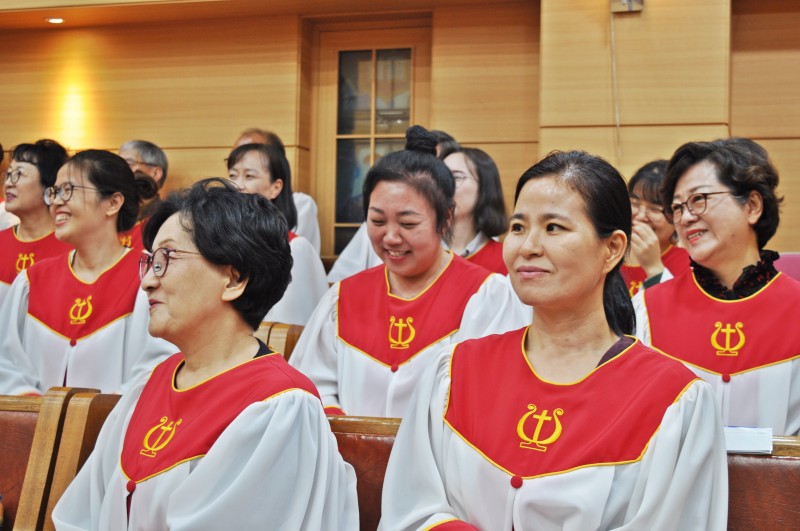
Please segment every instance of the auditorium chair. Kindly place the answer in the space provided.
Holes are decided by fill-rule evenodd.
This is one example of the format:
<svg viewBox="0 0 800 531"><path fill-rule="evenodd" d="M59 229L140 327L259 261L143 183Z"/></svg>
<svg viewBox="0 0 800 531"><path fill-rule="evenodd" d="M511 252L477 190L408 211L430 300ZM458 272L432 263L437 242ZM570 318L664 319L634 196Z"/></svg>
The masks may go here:
<svg viewBox="0 0 800 531"><path fill-rule="evenodd" d="M0 491L4 508L3 529L22 531L41 529L45 516L46 504L49 493L67 405L73 395L83 389L52 388L43 396L0 396Z"/></svg>
<svg viewBox="0 0 800 531"><path fill-rule="evenodd" d="M288 361L293 350L302 332L304 327L300 325L292 325L283 323L271 322L262 322L255 335L275 351L283 354L284 358Z"/></svg>
<svg viewBox="0 0 800 531"><path fill-rule="evenodd" d="M794 278L800 280L800 252L786 252L784 253L780 253L780 257L774 264L777 269Z"/></svg>

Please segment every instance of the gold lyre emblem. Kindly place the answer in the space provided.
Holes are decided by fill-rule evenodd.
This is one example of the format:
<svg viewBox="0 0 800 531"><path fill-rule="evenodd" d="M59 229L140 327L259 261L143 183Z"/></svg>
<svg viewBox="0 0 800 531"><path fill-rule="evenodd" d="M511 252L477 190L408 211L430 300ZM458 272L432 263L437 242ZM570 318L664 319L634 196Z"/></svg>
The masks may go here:
<svg viewBox="0 0 800 531"><path fill-rule="evenodd" d="M548 410L544 410L536 416L537 406L533 404L528 404L529 412L523 415L519 421L517 427L517 431L518 435L523 442L519 443L521 448L530 449L543 452L547 452L547 447L558 439L562 432L562 425L559 417L563 415L564 411L560 408L554 410L552 416L548 416ZM551 435L545 439L541 439L542 433L542 429L545 423L550 421L554 421L555 425ZM532 436L528 436L525 430L525 424L529 417L533 417L537 422Z"/></svg>
<svg viewBox="0 0 800 531"><path fill-rule="evenodd" d="M629 284L629 293L632 298L639 290L640 290L643 283L644 282L639 282L631 280Z"/></svg>
<svg viewBox="0 0 800 531"><path fill-rule="evenodd" d="M178 426L182 423L182 418L175 421L168 422L168 416L163 416L157 424L147 432L143 440L143 448L139 454L149 457L155 457L157 452L165 448L171 441L174 436ZM156 434L155 441L151 442L151 438Z"/></svg>
<svg viewBox="0 0 800 531"><path fill-rule="evenodd" d="M131 247L132 243L132 236L130 235L119 235L119 240L121 244L122 245L126 247Z"/></svg>
<svg viewBox="0 0 800 531"><path fill-rule="evenodd" d="M92 296L89 296L85 299L75 298L75 304L70 308L69 315L71 320L70 324L75 325L85 324L86 320L89 318L93 311L93 307L91 303Z"/></svg>
<svg viewBox="0 0 800 531"><path fill-rule="evenodd" d="M717 356L738 356L739 352L744 345L746 339L743 330L743 323L739 322L735 323L735 329L730 323L726 323L724 329L721 322L716 322L714 331L711 336L711 344L716 350ZM718 337L720 333L725 335L724 344L719 344ZM737 337L737 343L731 347L731 337L734 333Z"/></svg>
<svg viewBox="0 0 800 531"><path fill-rule="evenodd" d="M415 337L416 331L413 325L413 317L409 317L405 320L402 318L398 319L393 316L391 316L388 336L391 349L407 349ZM408 334L403 333L407 327L408 331ZM394 331L396 328L396 338Z"/></svg>
<svg viewBox="0 0 800 531"><path fill-rule="evenodd" d="M34 263L34 253L24 254L26 253L19 253L18 258L15 264L16 270L18 274L20 272L35 264Z"/></svg>

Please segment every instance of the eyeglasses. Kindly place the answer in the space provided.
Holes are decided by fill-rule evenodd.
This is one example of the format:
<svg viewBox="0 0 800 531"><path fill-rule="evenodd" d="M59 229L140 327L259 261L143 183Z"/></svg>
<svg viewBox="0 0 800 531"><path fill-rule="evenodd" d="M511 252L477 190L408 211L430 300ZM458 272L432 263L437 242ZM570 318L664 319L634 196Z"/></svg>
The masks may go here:
<svg viewBox="0 0 800 531"><path fill-rule="evenodd" d="M141 160L138 160L129 158L125 158L126 163L132 168L135 166L140 165L154 167L161 167L157 164L151 163Z"/></svg>
<svg viewBox="0 0 800 531"><path fill-rule="evenodd" d="M141 257L139 263L139 269L140 279L143 279L151 268L155 276L159 278L165 276L170 259L171 253L180 253L196 255L200 255L202 253L162 247L155 250L152 254L145 252Z"/></svg>
<svg viewBox="0 0 800 531"><path fill-rule="evenodd" d="M650 203L646 206L638 199L631 198L630 202L631 204L632 215L636 216L640 212L644 211L646 216L651 219L659 218L664 215L663 209L653 206Z"/></svg>
<svg viewBox="0 0 800 531"><path fill-rule="evenodd" d="M55 202L56 196L60 197L66 204L71 198L75 188L80 188L100 192L99 190L95 188L77 185L68 182L58 186L52 186L45 189L43 195L45 204L49 206Z"/></svg>
<svg viewBox="0 0 800 531"><path fill-rule="evenodd" d="M689 196L685 202L671 204L668 208L664 210L664 214L668 221L673 224L681 219L684 211L684 207L693 215L698 216L705 212L707 205L707 201L709 196L721 194L734 194L730 191L720 191L718 192L712 192L696 193Z"/></svg>
<svg viewBox="0 0 800 531"><path fill-rule="evenodd" d="M453 177L456 185L459 185L463 183L468 180L473 180L477 181L477 178L471 175L464 173L458 172L460 173L453 173Z"/></svg>
<svg viewBox="0 0 800 531"><path fill-rule="evenodd" d="M13 185L17 184L20 178L25 175L18 168L14 170L8 170L5 175L4 181L9 181Z"/></svg>

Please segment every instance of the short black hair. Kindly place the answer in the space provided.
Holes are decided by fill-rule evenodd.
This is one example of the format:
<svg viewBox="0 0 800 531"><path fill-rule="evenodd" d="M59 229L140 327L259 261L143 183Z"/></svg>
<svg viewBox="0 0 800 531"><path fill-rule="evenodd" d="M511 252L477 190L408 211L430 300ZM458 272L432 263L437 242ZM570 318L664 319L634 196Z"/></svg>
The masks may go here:
<svg viewBox="0 0 800 531"><path fill-rule="evenodd" d="M54 140L48 139L41 139L32 144L26 143L17 145L14 149L11 158L12 161L29 163L37 167L39 174L40 184L44 189L53 186L56 181L58 171L67 160L68 156L66 149Z"/></svg>
<svg viewBox="0 0 800 531"><path fill-rule="evenodd" d="M708 142L690 142L683 145L676 150L668 164L666 176L661 192L661 198L664 209L670 208L678 181L691 167L701 162L707 161L715 168L717 177L722 185L729 189L741 204L746 203L752 191L759 193L763 202L763 212L753 228L757 236L758 249L762 249L776 232L780 221L780 206L784 198L777 196L776 190L779 183L779 178L777 170L769 159L768 153L762 146L750 139L738 137L732 137Z"/></svg>
<svg viewBox="0 0 800 531"><path fill-rule="evenodd" d="M666 173L666 169L668 161L661 159L649 162L638 169L628 182L628 190L630 195L657 205L661 205L661 198L660 193Z"/></svg>
<svg viewBox="0 0 800 531"><path fill-rule="evenodd" d="M159 204L143 228L142 237L145 248L151 252L156 235L163 223L174 214L179 213L181 225L190 236L201 255L212 264L232 266L247 283L243 294L230 303L247 324L256 330L267 313L282 297L291 279L292 259L286 222L276 206L262 195L240 193L227 179L209 178L197 182L189 188L173 192Z"/></svg>

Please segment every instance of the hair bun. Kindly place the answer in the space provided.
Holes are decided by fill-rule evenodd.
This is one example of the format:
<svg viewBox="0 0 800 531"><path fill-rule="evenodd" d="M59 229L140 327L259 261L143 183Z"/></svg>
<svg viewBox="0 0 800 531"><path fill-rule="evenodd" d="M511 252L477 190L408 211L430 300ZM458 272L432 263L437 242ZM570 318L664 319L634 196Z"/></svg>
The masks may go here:
<svg viewBox="0 0 800 531"><path fill-rule="evenodd" d="M149 175L139 170L134 171L135 184L136 182L137 195L140 200L148 200L154 198L158 193L159 188L157 182Z"/></svg>
<svg viewBox="0 0 800 531"><path fill-rule="evenodd" d="M423 127L418 125L414 125L406 130L406 144L405 149L411 151L425 153L436 156L436 151L437 141L435 136Z"/></svg>

